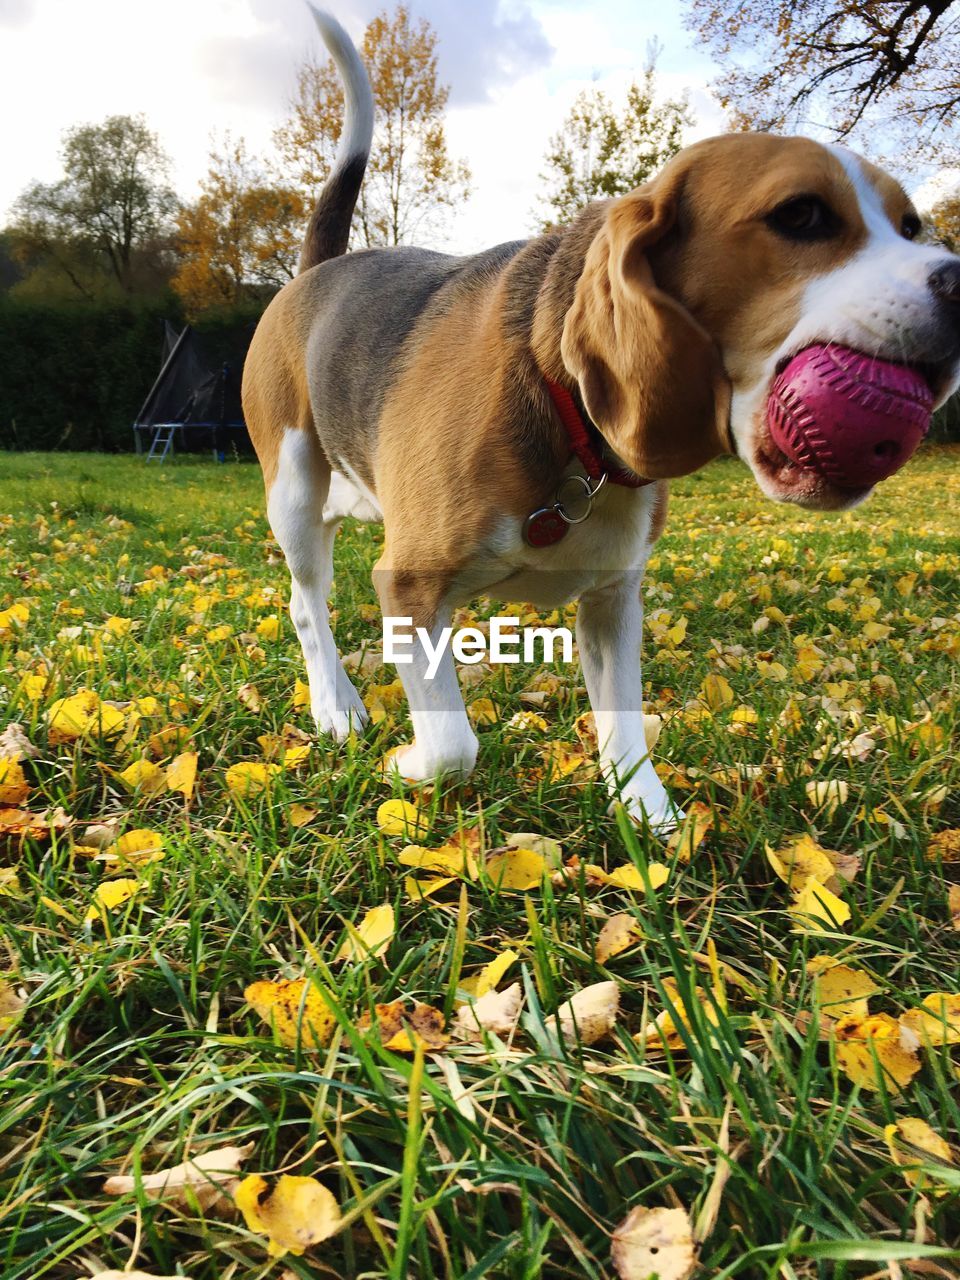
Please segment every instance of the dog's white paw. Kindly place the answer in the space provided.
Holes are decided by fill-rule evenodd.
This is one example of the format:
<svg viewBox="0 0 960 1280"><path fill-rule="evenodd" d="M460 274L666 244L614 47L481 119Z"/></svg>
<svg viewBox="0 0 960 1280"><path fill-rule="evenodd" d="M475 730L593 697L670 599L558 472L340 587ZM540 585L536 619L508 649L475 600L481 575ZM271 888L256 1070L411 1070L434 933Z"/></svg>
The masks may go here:
<svg viewBox="0 0 960 1280"><path fill-rule="evenodd" d="M416 742L395 752L390 758L389 767L404 780L414 782L428 782L447 776L456 775L465 776L472 772L476 761L479 743L475 736L470 739L464 738L454 750L446 749L442 755L426 751Z"/></svg>
<svg viewBox="0 0 960 1280"><path fill-rule="evenodd" d="M332 736L336 742L342 743L348 738L351 730L358 732L367 724L369 716L360 696L344 673L342 679L337 679L336 702L325 701L315 705L312 709L318 732Z"/></svg>
<svg viewBox="0 0 960 1280"><path fill-rule="evenodd" d="M665 790L661 790L658 794L644 796L636 795L623 797L622 802L633 822L641 826L649 827L651 833L659 838L666 838L681 825L686 816L683 810L673 802Z"/></svg>

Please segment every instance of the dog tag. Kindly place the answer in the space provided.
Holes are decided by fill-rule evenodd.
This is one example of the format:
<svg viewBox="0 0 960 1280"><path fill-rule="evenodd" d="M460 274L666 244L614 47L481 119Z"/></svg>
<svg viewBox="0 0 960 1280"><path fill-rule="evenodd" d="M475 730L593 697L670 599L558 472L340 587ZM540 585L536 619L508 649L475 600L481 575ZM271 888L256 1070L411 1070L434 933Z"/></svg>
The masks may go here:
<svg viewBox="0 0 960 1280"><path fill-rule="evenodd" d="M560 515L554 507L537 509L525 519L522 530L523 539L530 547L541 548L558 543L567 533L569 525Z"/></svg>

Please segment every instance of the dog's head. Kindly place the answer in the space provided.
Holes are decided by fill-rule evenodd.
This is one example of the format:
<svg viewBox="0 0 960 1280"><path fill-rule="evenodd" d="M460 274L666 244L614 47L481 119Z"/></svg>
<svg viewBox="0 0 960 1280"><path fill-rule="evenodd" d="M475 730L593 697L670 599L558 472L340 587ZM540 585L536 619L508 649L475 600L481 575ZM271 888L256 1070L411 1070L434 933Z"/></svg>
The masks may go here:
<svg viewBox="0 0 960 1280"><path fill-rule="evenodd" d="M921 223L905 192L887 174L843 148L761 134L731 134L685 148L651 183L609 204L590 246L564 326L561 349L566 368L577 378L587 409L616 452L638 473L657 478L687 474L721 452L735 452L747 462L763 492L775 499L823 509L852 506L873 489L870 467L849 469L858 484L817 465L815 458L785 454L773 439L768 402L779 374L799 353L833 344L855 361L859 352L885 370L895 366L940 405L960 382L960 259L937 247L913 242ZM881 430L856 438L852 452L900 448Z"/></svg>

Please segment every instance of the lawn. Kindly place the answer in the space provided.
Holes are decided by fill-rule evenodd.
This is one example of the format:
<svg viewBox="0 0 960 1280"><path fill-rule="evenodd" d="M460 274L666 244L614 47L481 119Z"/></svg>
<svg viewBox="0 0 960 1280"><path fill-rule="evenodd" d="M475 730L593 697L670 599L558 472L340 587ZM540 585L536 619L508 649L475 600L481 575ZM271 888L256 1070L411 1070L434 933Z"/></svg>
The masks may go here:
<svg viewBox="0 0 960 1280"><path fill-rule="evenodd" d="M418 827L395 833L379 806L402 791L382 778L382 756L410 735L394 674L367 662L359 684L376 722L343 750L311 737L283 564L265 521L256 467L71 455L4 455L0 461L0 727L0 800L0 1053L3 1061L0 1270L5 1280L71 1280L117 1269L205 1280L268 1277L599 1277L688 1274L687 1223L704 1277L956 1276L960 1267L960 1163L960 1126L957 1001L960 912L960 773L956 738L960 645L960 448L925 452L863 509L836 517L770 505L735 462L720 462L675 486L668 527L648 571L645 676L650 712L663 718L654 759L692 821L669 847L629 825L596 784L577 667L472 669L467 696L481 730L480 766L468 785L410 793ZM379 644L379 617L369 576L381 530L347 525L339 538L334 630L344 654ZM233 1203L236 1179L150 1193L147 1175L221 1148L210 1166L239 1176L246 1218ZM635 1206L680 1212L644 1219L661 1230L658 1254L614 1262L610 1236ZM620 1011L560 1020L555 1013L582 987L615 982ZM496 1005L500 1033L463 1029L478 991L512 988ZM299 1224L283 1219L283 1197L292 1188L315 1207ZM105 1193L106 1177L131 1174L126 1193ZM343 1214L338 1233L311 1244L333 1213ZM309 1245L271 1258L269 1240ZM517 851L515 834L547 837Z"/></svg>

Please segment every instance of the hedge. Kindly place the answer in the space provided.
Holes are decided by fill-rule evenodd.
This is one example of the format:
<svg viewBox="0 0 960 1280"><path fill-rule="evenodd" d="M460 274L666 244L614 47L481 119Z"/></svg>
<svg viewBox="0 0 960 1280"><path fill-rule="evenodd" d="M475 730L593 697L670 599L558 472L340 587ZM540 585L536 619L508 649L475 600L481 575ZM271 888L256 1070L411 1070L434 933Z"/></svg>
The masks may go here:
<svg viewBox="0 0 960 1280"><path fill-rule="evenodd" d="M91 305L66 308L0 298L0 449L130 451L133 447L131 425L160 368L165 319L179 326L185 322L178 303L173 297L135 306ZM232 310L204 318L196 326L213 357L234 342L238 328L256 318L256 310Z"/></svg>
<svg viewBox="0 0 960 1280"><path fill-rule="evenodd" d="M177 300L172 297L132 307L85 305L70 309L0 297L0 449L129 451L133 448L131 425L160 368L165 318L179 325L185 322ZM255 318L259 309L249 307L207 316L196 325L213 357L230 349L240 328ZM936 417L931 438L943 441L960 441L960 398L954 397Z"/></svg>

